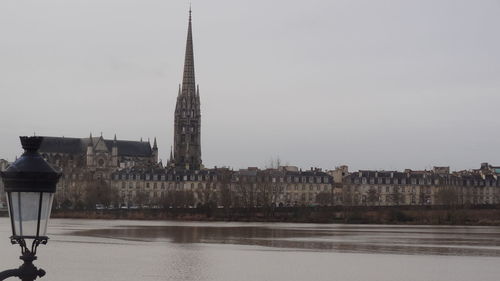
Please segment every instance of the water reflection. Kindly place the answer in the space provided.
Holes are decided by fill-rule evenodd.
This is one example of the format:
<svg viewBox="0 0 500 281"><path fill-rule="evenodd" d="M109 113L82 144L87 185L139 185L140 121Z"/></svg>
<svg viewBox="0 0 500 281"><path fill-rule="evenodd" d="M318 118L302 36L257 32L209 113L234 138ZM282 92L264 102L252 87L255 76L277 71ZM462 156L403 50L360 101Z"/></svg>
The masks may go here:
<svg viewBox="0 0 500 281"><path fill-rule="evenodd" d="M261 246L280 250L291 249L296 250L345 252L354 253L374 253L420 255L488 256L500 257L500 228L472 227L440 227L418 226L384 226L338 225L327 226L317 225L270 224L254 225L227 225L223 223L186 225L180 224L149 226L145 225L117 226L108 228L73 231L72 235L109 238L142 241L168 241L181 244L204 243Z"/></svg>

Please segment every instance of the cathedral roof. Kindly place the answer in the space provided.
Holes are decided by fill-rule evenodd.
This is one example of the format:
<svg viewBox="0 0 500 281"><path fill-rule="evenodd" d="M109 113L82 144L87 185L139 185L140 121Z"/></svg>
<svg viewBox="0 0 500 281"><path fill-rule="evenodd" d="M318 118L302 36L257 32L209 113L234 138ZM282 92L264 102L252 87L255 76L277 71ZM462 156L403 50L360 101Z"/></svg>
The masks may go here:
<svg viewBox="0 0 500 281"><path fill-rule="evenodd" d="M94 147L98 145L100 137L89 139L91 138L78 138L56 137L43 137L43 140L39 150L42 153L52 153L75 154L85 154L89 143L93 144ZM115 142L118 149L118 156L144 157L150 157L152 154L152 150L150 144L146 142L119 140L110 140L102 139L108 151L111 152Z"/></svg>
<svg viewBox="0 0 500 281"><path fill-rule="evenodd" d="M53 137L44 136L39 150L42 154L44 152L53 153L76 154L80 154L85 152L86 146L82 147L83 144L80 138Z"/></svg>
<svg viewBox="0 0 500 281"><path fill-rule="evenodd" d="M121 140L117 140L116 143L118 150L118 155L123 156L147 157L150 157L152 153L151 145L147 142L129 141ZM114 140L105 140L105 144L111 152L113 145Z"/></svg>

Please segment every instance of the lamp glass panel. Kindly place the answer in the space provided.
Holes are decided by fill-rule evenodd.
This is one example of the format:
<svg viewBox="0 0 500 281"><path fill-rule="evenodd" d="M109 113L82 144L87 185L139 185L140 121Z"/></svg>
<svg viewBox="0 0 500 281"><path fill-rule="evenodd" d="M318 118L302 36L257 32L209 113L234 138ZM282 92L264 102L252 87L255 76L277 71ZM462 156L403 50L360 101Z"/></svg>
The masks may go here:
<svg viewBox="0 0 500 281"><path fill-rule="evenodd" d="M53 199L54 197L54 193L43 193L42 198L42 204L40 220L40 225L39 236L46 236L48 223L52 207Z"/></svg>
<svg viewBox="0 0 500 281"><path fill-rule="evenodd" d="M12 223L12 234L14 235L18 235L15 230L19 231L20 227L20 221L19 214L14 207L15 204L10 202L12 202L12 196L14 192L8 192L7 195L7 199L9 215Z"/></svg>
<svg viewBox="0 0 500 281"><path fill-rule="evenodd" d="M38 217L40 198L40 193L36 192L10 192L10 201L11 205L10 210L12 211L11 218L13 221L14 227L13 234L17 236L37 236Z"/></svg>

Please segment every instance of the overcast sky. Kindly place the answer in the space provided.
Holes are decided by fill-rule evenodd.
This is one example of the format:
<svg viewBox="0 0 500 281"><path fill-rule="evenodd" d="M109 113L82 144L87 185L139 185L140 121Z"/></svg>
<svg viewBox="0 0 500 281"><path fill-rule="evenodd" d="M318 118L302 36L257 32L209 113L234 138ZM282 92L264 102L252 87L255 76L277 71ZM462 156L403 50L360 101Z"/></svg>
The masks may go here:
<svg viewBox="0 0 500 281"><path fill-rule="evenodd" d="M202 118L202 160L207 167L228 166L236 168L266 165L270 159L278 157L285 163L305 168L313 166L330 169L345 163L352 169L428 169L435 165L449 165L453 169L477 168L481 162L500 163L500 1L422 0L418 1L256 0L193 0L193 26L196 78L200 86ZM31 134L87 138L90 132L111 139L116 132L118 139L138 140L157 137L162 160L166 161L173 138L173 114L178 86L181 82L189 5L187 1L142 0L1 0L0 8L0 157L12 161L21 151L18 136Z"/></svg>

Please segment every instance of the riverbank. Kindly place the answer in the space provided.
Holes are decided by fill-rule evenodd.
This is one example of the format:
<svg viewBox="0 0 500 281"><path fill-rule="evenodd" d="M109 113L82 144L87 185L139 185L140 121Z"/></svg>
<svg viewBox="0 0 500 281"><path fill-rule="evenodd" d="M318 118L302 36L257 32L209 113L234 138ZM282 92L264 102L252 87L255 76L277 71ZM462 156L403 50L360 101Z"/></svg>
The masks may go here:
<svg viewBox="0 0 500 281"><path fill-rule="evenodd" d="M351 207L347 208L337 207L293 207L269 209L264 208L246 209L226 209L222 208L214 209L195 209L191 208L181 209L128 209L83 211L67 210L53 210L52 218L112 219L151 220L211 221L263 222L327 223L385 224L434 225L471 225L500 226L500 209L492 206L477 208L430 208L410 206L412 207Z"/></svg>

